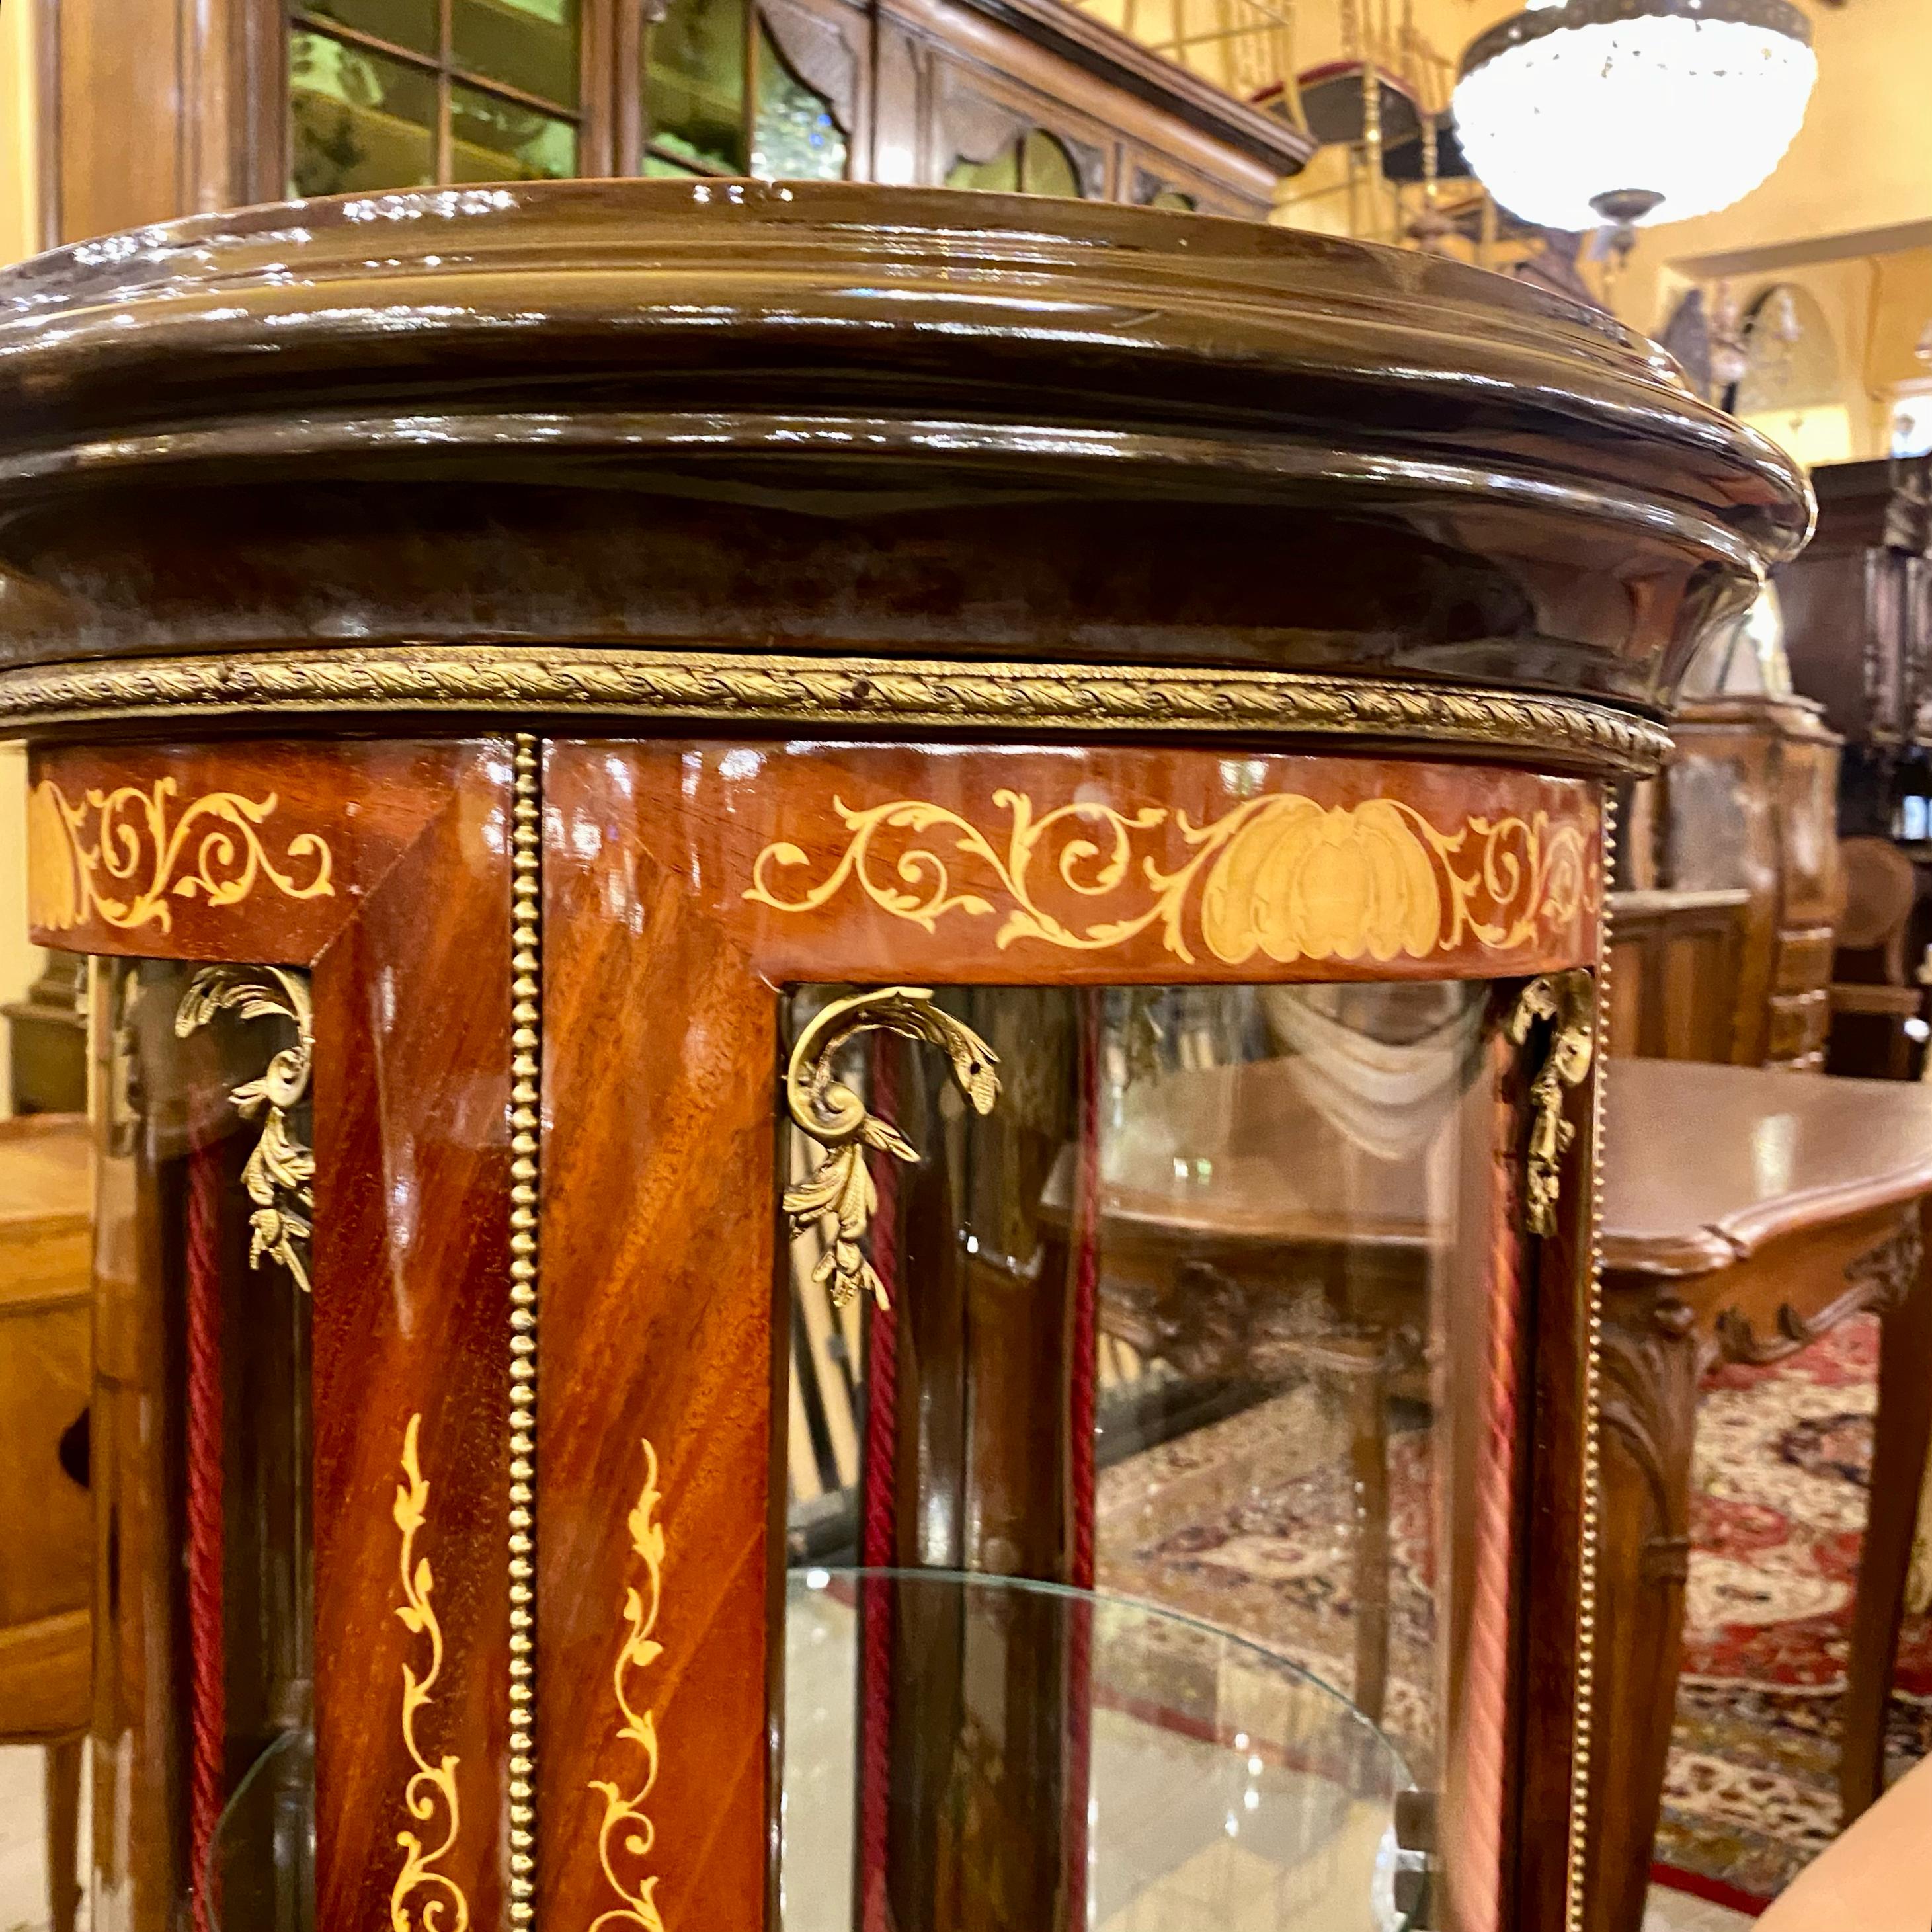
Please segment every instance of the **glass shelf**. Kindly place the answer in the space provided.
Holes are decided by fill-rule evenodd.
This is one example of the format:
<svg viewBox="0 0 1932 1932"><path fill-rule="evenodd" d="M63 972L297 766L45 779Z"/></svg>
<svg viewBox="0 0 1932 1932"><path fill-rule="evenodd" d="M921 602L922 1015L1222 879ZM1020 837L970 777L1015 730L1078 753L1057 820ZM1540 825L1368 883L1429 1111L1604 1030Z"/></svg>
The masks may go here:
<svg viewBox="0 0 1932 1932"><path fill-rule="evenodd" d="M214 1932L310 1932L314 1923L314 1750L313 1733L305 1728L284 1731L254 1759L224 1806L212 1835L203 1881L209 1904L206 1923Z"/></svg>
<svg viewBox="0 0 1932 1932"><path fill-rule="evenodd" d="M958 1901L976 1885L974 1847L1028 1836L1034 1869L1066 1873L1052 1916L1101 1932L1400 1932L1408 1922L1396 1906L1396 1802L1414 1783L1396 1748L1343 1696L1287 1660L1214 1628L1131 1601L1039 1583L945 1572L808 1569L788 1575L781 1893L784 1932L850 1932L856 1887L879 1896L865 1924L946 1932L980 1912Z"/></svg>

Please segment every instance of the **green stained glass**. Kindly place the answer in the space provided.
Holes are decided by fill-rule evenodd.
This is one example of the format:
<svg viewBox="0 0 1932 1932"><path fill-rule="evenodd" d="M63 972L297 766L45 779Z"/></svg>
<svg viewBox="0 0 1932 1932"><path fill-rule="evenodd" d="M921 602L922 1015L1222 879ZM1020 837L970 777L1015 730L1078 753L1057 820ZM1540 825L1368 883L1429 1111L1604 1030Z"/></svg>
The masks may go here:
<svg viewBox="0 0 1932 1932"><path fill-rule="evenodd" d="M946 185L952 188L998 192L1019 192L1020 143L1017 140L988 161L976 163L962 158L956 161L946 176Z"/></svg>
<svg viewBox="0 0 1932 1932"><path fill-rule="evenodd" d="M579 95L578 0L452 0L452 52L457 68L568 106L575 105Z"/></svg>
<svg viewBox="0 0 1932 1932"><path fill-rule="evenodd" d="M303 0L301 12L334 22L434 59L438 52L438 0Z"/></svg>
<svg viewBox="0 0 1932 1932"><path fill-rule="evenodd" d="M1082 191L1075 163L1066 146L1052 135L1037 128L1029 130L1024 138L1021 163L1022 190L1027 194L1064 198L1081 198Z"/></svg>
<svg viewBox="0 0 1932 1932"><path fill-rule="evenodd" d="M646 39L644 104L649 147L668 160L694 163L697 171L746 172L746 0L673 0L663 20L650 28Z"/></svg>
<svg viewBox="0 0 1932 1932"><path fill-rule="evenodd" d="M764 179L842 179L848 168L848 142L831 115L829 102L794 74L767 30L761 22L758 38L757 111L754 125L751 172Z"/></svg>
<svg viewBox="0 0 1932 1932"><path fill-rule="evenodd" d="M434 136L437 87L433 74L320 33L297 28L290 41L290 184L292 194L304 196L424 185L435 181Z"/></svg>
<svg viewBox="0 0 1932 1932"><path fill-rule="evenodd" d="M1148 205L1156 208L1180 212L1195 212L1198 205L1194 196L1184 191L1170 188L1162 188L1153 196Z"/></svg>
<svg viewBox="0 0 1932 1932"><path fill-rule="evenodd" d="M1081 198L1083 192L1073 159L1065 146L1053 135L1035 128L1016 140L1009 147L985 162L957 160L947 174L946 184L949 188L1026 194L1067 198Z"/></svg>
<svg viewBox="0 0 1932 1932"><path fill-rule="evenodd" d="M470 87L456 83L451 87L452 178L458 182L567 178L576 173L577 130L569 122Z"/></svg>

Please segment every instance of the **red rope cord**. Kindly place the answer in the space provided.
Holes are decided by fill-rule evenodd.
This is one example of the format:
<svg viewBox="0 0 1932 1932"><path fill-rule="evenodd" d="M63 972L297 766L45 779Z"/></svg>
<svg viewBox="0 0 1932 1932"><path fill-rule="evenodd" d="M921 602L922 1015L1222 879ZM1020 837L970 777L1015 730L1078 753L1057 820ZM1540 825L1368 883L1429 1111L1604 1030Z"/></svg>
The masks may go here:
<svg viewBox="0 0 1932 1932"><path fill-rule="evenodd" d="M866 1430L862 1464L862 1562L868 1568L891 1568L896 1558L897 1332L902 1286L897 1246L898 1160L881 1150L869 1156L878 1202L869 1234L872 1262L884 1286L890 1306L872 1306L866 1315ZM886 1892L893 1618L889 1587L866 1591L862 1664L862 1730L860 1874L861 1922L865 1932L886 1932L891 1922ZM897 1052L891 1042L877 1040L872 1060L873 1111L890 1121L897 1114Z"/></svg>
<svg viewBox="0 0 1932 1932"><path fill-rule="evenodd" d="M224 1564L224 1418L220 1319L220 1205L224 1178L221 1146L213 1142L191 1148L188 1170L186 1322L187 1390L186 1439L187 1590L190 1677L190 1886L196 1932L211 1932L212 1916L206 1889L207 1859L222 1805L226 1756Z"/></svg>
<svg viewBox="0 0 1932 1932"><path fill-rule="evenodd" d="M1510 1588L1516 1486L1523 1247L1516 1172L1520 1120L1506 1099L1498 1106L1488 1328L1489 1357L1484 1416L1474 1502L1472 1595L1465 1704L1462 1811L1456 1866L1447 1875L1454 1890L1454 1921L1461 1932L1492 1932L1500 1922Z"/></svg>
<svg viewBox="0 0 1932 1932"><path fill-rule="evenodd" d="M1095 990L1079 994L1078 1141L1075 1198L1073 1301L1067 1401L1068 1466L1072 1520L1070 1581L1080 1588L1091 1589L1096 1575L1095 1450L1100 1210L1100 1072L1102 992ZM1090 1606L1077 1600L1068 1605L1066 1751L1062 1809L1067 1925L1084 1924L1088 1850L1088 1810L1091 1750L1092 1623Z"/></svg>
<svg viewBox="0 0 1932 1932"><path fill-rule="evenodd" d="M1092 1588L1095 1576L1095 1414L1097 1374L1097 1306L1100 1187L1099 1138L1101 992L1090 989L1079 994L1078 1142L1076 1197L1074 1302L1068 1402L1069 1460L1072 1544L1070 1581L1078 1588Z"/></svg>

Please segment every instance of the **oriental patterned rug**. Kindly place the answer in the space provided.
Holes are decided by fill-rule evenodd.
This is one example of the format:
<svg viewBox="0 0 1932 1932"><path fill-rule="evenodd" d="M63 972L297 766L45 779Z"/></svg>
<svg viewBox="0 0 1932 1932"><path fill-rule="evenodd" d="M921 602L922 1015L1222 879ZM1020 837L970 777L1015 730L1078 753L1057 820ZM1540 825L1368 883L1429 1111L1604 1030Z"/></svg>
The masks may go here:
<svg viewBox="0 0 1932 1932"><path fill-rule="evenodd" d="M1838 1832L1838 1702L1844 1686L1876 1408L1879 1327L1874 1317L1852 1321L1799 1354L1769 1368L1720 1367L1707 1380L1700 1400L1684 1652L1657 1858L1665 1882L1681 1874L1701 1890L1720 1887L1742 1904L1771 1898ZM1892 1775L1932 1748L1932 1617L1907 1615L1903 1626L1888 1736Z"/></svg>
<svg viewBox="0 0 1932 1932"><path fill-rule="evenodd" d="M1768 1368L1722 1367L1711 1376L1700 1398L1684 1655L1657 1856L1659 1879L1748 1909L1772 1897L1837 1833L1838 1729L1876 1406L1878 1324L1860 1317L1790 1360ZM1310 1384L1118 1464L1103 1472L1096 1516L1100 1586L1174 1606L1245 1634L1292 1658L1346 1694L1353 1690L1352 1498L1344 1413L1331 1393ZM1400 1429L1391 1440L1390 1645L1385 1727L1424 1775L1434 1751L1430 1703L1436 1646L1427 1430ZM1889 1731L1892 1774L1932 1749L1932 1617L1907 1616L1903 1631Z"/></svg>

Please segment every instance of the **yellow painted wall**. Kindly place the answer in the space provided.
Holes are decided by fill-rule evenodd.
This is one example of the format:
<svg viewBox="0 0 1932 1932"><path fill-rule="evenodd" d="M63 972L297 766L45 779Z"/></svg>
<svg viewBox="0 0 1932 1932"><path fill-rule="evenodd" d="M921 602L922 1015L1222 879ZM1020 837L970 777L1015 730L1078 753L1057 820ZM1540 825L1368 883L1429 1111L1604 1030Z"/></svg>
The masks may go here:
<svg viewBox="0 0 1932 1932"><path fill-rule="evenodd" d="M36 251L39 238L39 197L32 8L16 2L0 4L0 263L12 262ZM16 743L0 746L0 1001L19 999L40 970L40 952L27 944L24 866L26 840L24 753ZM8 1111L7 1030L0 1025L0 1114Z"/></svg>

